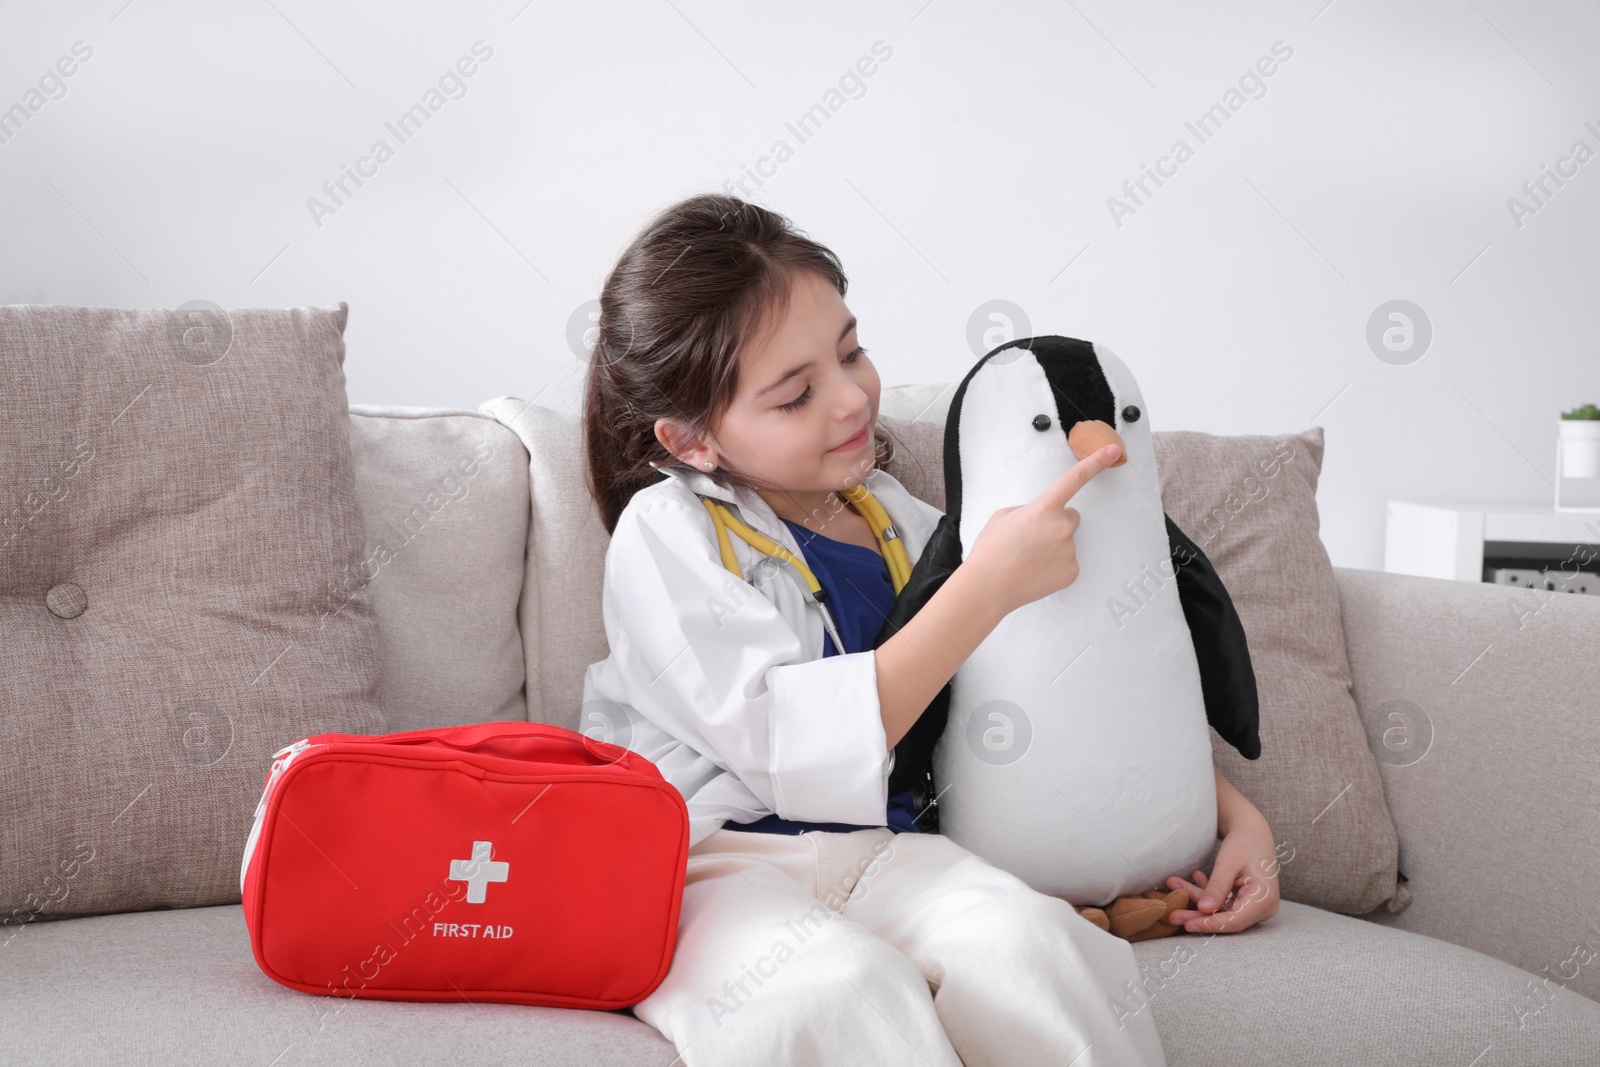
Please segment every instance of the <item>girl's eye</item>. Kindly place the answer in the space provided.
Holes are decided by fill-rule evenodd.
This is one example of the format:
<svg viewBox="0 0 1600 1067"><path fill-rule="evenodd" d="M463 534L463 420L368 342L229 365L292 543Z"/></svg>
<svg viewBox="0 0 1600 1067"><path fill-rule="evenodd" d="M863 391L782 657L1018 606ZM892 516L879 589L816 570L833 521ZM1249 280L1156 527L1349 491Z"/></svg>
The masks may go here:
<svg viewBox="0 0 1600 1067"><path fill-rule="evenodd" d="M797 410L807 402L811 393L809 384L796 399L787 403L780 405L780 409L787 412ZM857 362L861 356L865 355L867 351L864 347L859 346L846 356L843 362L850 364Z"/></svg>

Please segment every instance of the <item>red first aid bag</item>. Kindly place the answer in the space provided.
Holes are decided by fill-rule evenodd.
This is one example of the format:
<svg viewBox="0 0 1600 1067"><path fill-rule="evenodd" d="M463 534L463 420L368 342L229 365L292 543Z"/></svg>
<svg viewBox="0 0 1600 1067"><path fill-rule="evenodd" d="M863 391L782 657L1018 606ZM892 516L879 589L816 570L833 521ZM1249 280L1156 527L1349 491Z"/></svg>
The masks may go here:
<svg viewBox="0 0 1600 1067"><path fill-rule="evenodd" d="M314 734L275 753L240 866L243 908L255 958L265 975L290 988L313 994L421 1001L485 1001L608 1010L633 1006L660 985L672 961L688 854L689 824L685 802L652 762L632 751L556 726L530 722L497 722L378 735Z"/></svg>

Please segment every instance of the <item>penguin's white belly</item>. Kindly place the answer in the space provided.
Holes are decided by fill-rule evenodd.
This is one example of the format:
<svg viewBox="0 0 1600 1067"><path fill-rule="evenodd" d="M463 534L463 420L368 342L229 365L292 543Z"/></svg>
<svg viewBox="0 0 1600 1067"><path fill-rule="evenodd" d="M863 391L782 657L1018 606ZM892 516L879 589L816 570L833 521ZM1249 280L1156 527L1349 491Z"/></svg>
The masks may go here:
<svg viewBox="0 0 1600 1067"><path fill-rule="evenodd" d="M1134 523L1146 536L1128 538L1085 520L1076 537L1081 572L1072 586L1010 612L958 671L952 682L949 722L933 756L941 833L1038 889L1083 907L1166 887L1168 875L1191 876L1217 843L1216 789L1208 724L1197 665L1162 526Z"/></svg>

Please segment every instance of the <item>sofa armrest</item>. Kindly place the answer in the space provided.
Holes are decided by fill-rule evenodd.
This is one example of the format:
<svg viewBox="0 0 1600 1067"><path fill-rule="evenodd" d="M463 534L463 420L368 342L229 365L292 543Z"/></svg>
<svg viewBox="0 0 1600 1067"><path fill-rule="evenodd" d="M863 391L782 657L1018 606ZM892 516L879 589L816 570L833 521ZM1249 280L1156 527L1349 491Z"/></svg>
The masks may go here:
<svg viewBox="0 0 1600 1067"><path fill-rule="evenodd" d="M1600 1000L1600 917L1589 893L1600 883L1600 702L1595 685L1600 654L1600 598L1335 567L1355 699L1367 730L1400 838L1400 865L1414 902L1398 915L1377 911L1363 918L1474 948L1545 977L1548 991L1520 990L1530 1012L1562 986Z"/></svg>

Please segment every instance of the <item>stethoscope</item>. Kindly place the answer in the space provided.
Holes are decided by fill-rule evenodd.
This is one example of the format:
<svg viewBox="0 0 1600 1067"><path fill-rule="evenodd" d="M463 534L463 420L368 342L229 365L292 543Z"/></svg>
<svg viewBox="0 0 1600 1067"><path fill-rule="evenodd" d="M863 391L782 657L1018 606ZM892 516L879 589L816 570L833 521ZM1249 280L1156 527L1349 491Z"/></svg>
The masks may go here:
<svg viewBox="0 0 1600 1067"><path fill-rule="evenodd" d="M729 532L737 534L756 551L794 566L804 577L813 599L822 611L837 650L842 654L846 650L825 603L825 591L804 561L783 546L741 522L719 501L701 496L701 501L710 514L717 533L721 558L728 571L743 579L744 575L733 552ZM878 542L897 596L909 580L912 568L902 540L884 508L862 483L840 491L847 502L867 520Z"/></svg>

